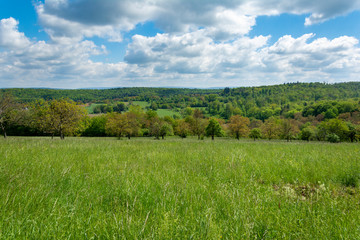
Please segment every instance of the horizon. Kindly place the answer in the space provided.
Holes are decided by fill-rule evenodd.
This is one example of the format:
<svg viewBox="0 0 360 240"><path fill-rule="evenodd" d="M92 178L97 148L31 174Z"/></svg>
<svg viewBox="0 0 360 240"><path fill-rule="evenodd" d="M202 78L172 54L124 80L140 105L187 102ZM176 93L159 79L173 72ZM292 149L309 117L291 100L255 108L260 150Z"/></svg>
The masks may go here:
<svg viewBox="0 0 360 240"><path fill-rule="evenodd" d="M57 90L106 90L113 89L134 88L152 88L157 89L161 88L168 89L186 89L207 90L221 90L227 88L231 89L242 88L256 88L267 87L284 85L289 84L289 85L294 84L317 84L332 85L352 83L359 83L360 85L360 81L349 81L345 82L336 82L332 83L324 82L287 82L268 85L248 86L236 86L214 87L207 88L193 87L173 87L169 86L147 87L140 86L132 87L101 87L79 88L62 88L40 87L9 87L1 88L0 86L0 90L17 89L36 89Z"/></svg>
<svg viewBox="0 0 360 240"><path fill-rule="evenodd" d="M297 82L305 83L316 82L325 83L359 82L360 64L360 31L360 0L341 1L337 0L330 2L323 0L312 3L294 2L289 4L287 0L277 0L271 3L264 0L226 1L199 1L173 0L164 2L159 0L150 2L143 0L106 1L96 0L39 0L35 1L14 0L0 2L0 84L0 88L95 89L105 89L131 87L211 89L266 86Z"/></svg>

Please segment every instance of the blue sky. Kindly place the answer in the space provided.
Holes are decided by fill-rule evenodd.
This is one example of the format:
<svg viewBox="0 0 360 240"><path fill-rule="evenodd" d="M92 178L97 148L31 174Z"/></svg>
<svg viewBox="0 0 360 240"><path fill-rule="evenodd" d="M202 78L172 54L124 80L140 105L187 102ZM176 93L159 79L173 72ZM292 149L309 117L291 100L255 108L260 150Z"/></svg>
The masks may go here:
<svg viewBox="0 0 360 240"><path fill-rule="evenodd" d="M241 1L225 0L200 0L196 1L184 0L125 0L121 1L105 0L47 0L43 1L17 0L1 0L0 5L0 88L21 87L79 88L144 86L155 87L229 87L280 84L286 82L336 82L359 81L360 65L360 0L319 0L315 2L308 0L245 0Z"/></svg>

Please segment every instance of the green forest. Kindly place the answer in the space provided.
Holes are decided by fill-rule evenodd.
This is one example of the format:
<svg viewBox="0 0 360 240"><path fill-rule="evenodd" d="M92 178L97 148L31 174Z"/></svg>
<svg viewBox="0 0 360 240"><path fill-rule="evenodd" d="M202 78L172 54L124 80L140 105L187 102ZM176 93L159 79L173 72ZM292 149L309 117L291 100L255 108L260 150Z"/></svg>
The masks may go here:
<svg viewBox="0 0 360 240"><path fill-rule="evenodd" d="M29 136L59 136L63 138L67 136L111 136L132 138L141 136L158 138L174 135L184 138L192 135L202 139L207 136L212 138L219 137L251 138L255 139L284 139L288 141L297 139L306 141L315 140L335 142L346 141L352 142L360 140L360 83L356 82L334 84L318 83L293 83L271 86L213 89L142 88L120 88L96 90L92 89L67 90L57 89L0 89L0 122L2 135Z"/></svg>

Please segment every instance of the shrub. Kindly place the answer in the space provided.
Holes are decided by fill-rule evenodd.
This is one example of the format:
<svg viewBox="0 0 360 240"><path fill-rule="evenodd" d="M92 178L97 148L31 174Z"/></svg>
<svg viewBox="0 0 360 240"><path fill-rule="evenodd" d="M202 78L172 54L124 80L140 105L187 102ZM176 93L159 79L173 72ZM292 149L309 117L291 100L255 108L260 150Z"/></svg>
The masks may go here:
<svg viewBox="0 0 360 240"><path fill-rule="evenodd" d="M303 128L301 131L299 136L301 140L304 140L309 141L314 139L315 135L315 127L311 126L310 126Z"/></svg>
<svg viewBox="0 0 360 240"><path fill-rule="evenodd" d="M336 143L340 142L340 137L334 133L330 133L332 134L328 134L326 138L327 140L328 141L332 143Z"/></svg>

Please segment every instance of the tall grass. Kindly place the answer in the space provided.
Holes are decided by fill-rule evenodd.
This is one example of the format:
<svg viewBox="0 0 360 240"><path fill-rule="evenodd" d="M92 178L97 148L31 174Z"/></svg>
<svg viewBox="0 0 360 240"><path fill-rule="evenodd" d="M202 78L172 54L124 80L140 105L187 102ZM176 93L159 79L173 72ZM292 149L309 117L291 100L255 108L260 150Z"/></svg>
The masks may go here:
<svg viewBox="0 0 360 240"><path fill-rule="evenodd" d="M157 141L149 139L116 140L111 138L68 138L63 141L44 138L9 138L0 142L0 239L190 239L342 239L360 239L360 198L358 182L360 178L360 144L301 143L237 141L233 140L203 141L170 138L165 141Z"/></svg>

